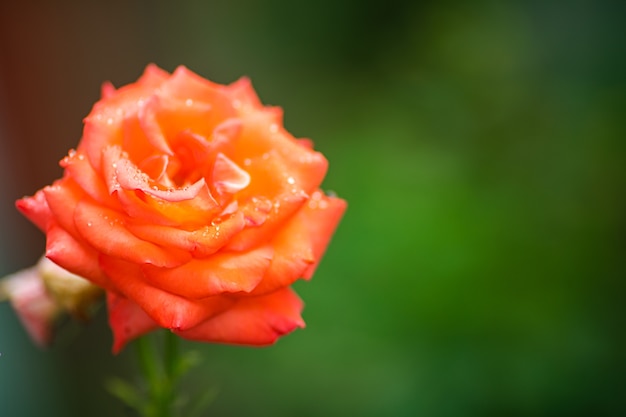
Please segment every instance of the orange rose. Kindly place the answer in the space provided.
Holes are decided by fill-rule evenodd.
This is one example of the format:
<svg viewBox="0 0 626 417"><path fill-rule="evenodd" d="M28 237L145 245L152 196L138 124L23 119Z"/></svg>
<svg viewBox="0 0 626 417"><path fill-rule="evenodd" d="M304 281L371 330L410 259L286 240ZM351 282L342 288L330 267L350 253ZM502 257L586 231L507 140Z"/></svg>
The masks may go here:
<svg viewBox="0 0 626 417"><path fill-rule="evenodd" d="M16 207L47 234L46 256L60 266L107 290L109 320L114 336L114 352L119 352L129 340L158 327L170 329L181 337L193 340L254 345L270 344L282 335L304 325L300 315L303 303L289 287L298 278L310 279L345 209L346 201L325 195L318 189L326 173L327 161L320 153L313 151L311 141L293 138L282 126L280 109L262 106L247 78L226 86L215 84L180 66L172 75L150 64L138 81L117 90L110 84L103 85L102 97L85 120L84 133L78 148L61 161L64 177L30 197L19 200Z"/></svg>

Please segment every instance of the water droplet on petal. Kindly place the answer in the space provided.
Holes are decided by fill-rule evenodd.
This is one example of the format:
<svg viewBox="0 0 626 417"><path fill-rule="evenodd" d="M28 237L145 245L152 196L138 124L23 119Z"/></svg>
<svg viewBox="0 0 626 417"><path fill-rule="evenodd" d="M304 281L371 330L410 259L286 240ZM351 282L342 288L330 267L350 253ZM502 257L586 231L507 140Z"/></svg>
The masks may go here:
<svg viewBox="0 0 626 417"><path fill-rule="evenodd" d="M295 179L292 177L288 177L287 180L288 184L292 185L295 184Z"/></svg>
<svg viewBox="0 0 626 417"><path fill-rule="evenodd" d="M92 227L93 224L90 220L88 223L87 221L87 226L90 227Z"/></svg>
<svg viewBox="0 0 626 417"><path fill-rule="evenodd" d="M278 132L279 128L278 124L274 123L270 125L270 132L274 133Z"/></svg>
<svg viewBox="0 0 626 417"><path fill-rule="evenodd" d="M193 105L193 100L190 98L188 98L188 100L187 98L185 102L186 106L188 106L189 107Z"/></svg>
<svg viewBox="0 0 626 417"><path fill-rule="evenodd" d="M109 125L112 125L113 123L113 118L108 118L106 123Z"/></svg>

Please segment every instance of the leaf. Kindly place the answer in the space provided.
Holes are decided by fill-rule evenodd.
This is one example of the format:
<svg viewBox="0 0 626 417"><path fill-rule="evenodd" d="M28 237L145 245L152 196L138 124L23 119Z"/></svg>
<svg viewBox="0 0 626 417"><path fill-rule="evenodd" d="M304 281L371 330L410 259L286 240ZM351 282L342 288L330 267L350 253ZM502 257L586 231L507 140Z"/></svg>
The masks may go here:
<svg viewBox="0 0 626 417"><path fill-rule="evenodd" d="M140 415L145 415L147 404L143 397L136 387L124 380L114 377L112 377L105 381L105 387L111 394L119 399L128 406L138 411Z"/></svg>

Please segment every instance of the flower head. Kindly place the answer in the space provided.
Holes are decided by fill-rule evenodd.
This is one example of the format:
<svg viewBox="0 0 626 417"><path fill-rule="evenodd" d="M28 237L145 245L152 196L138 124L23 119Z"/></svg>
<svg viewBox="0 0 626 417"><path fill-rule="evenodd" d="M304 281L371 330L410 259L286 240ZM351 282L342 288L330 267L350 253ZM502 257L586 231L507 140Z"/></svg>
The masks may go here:
<svg viewBox="0 0 626 417"><path fill-rule="evenodd" d="M263 106L246 78L227 86L212 83L181 66L171 75L151 64L138 81L116 90L111 84L104 84L102 98L87 117L80 145L61 161L64 177L30 197L17 201L17 207L47 234L46 256L60 266L107 290L110 323L114 333L114 351L118 351L131 339L158 327L168 328L182 337L194 340L259 345L270 344L284 334L304 325L300 315L303 304L289 287L297 278L310 279L345 209L345 201L325 195L319 188L328 167L325 157L312 149L310 140L296 139L283 128L281 109Z"/></svg>

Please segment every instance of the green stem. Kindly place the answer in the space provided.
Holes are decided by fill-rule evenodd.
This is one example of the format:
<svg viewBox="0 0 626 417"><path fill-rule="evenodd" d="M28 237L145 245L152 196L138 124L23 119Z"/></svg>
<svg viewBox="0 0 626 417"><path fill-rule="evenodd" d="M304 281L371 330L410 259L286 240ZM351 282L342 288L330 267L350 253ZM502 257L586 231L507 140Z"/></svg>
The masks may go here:
<svg viewBox="0 0 626 417"><path fill-rule="evenodd" d="M163 341L162 358L158 357L158 349L150 343L158 339L157 338L144 336L138 339L136 344L140 367L143 374L148 384L148 402L142 413L146 417L173 417L173 406L175 399L175 394L176 372L179 360L178 339L172 332L166 332L163 338L158 338L159 341Z"/></svg>

